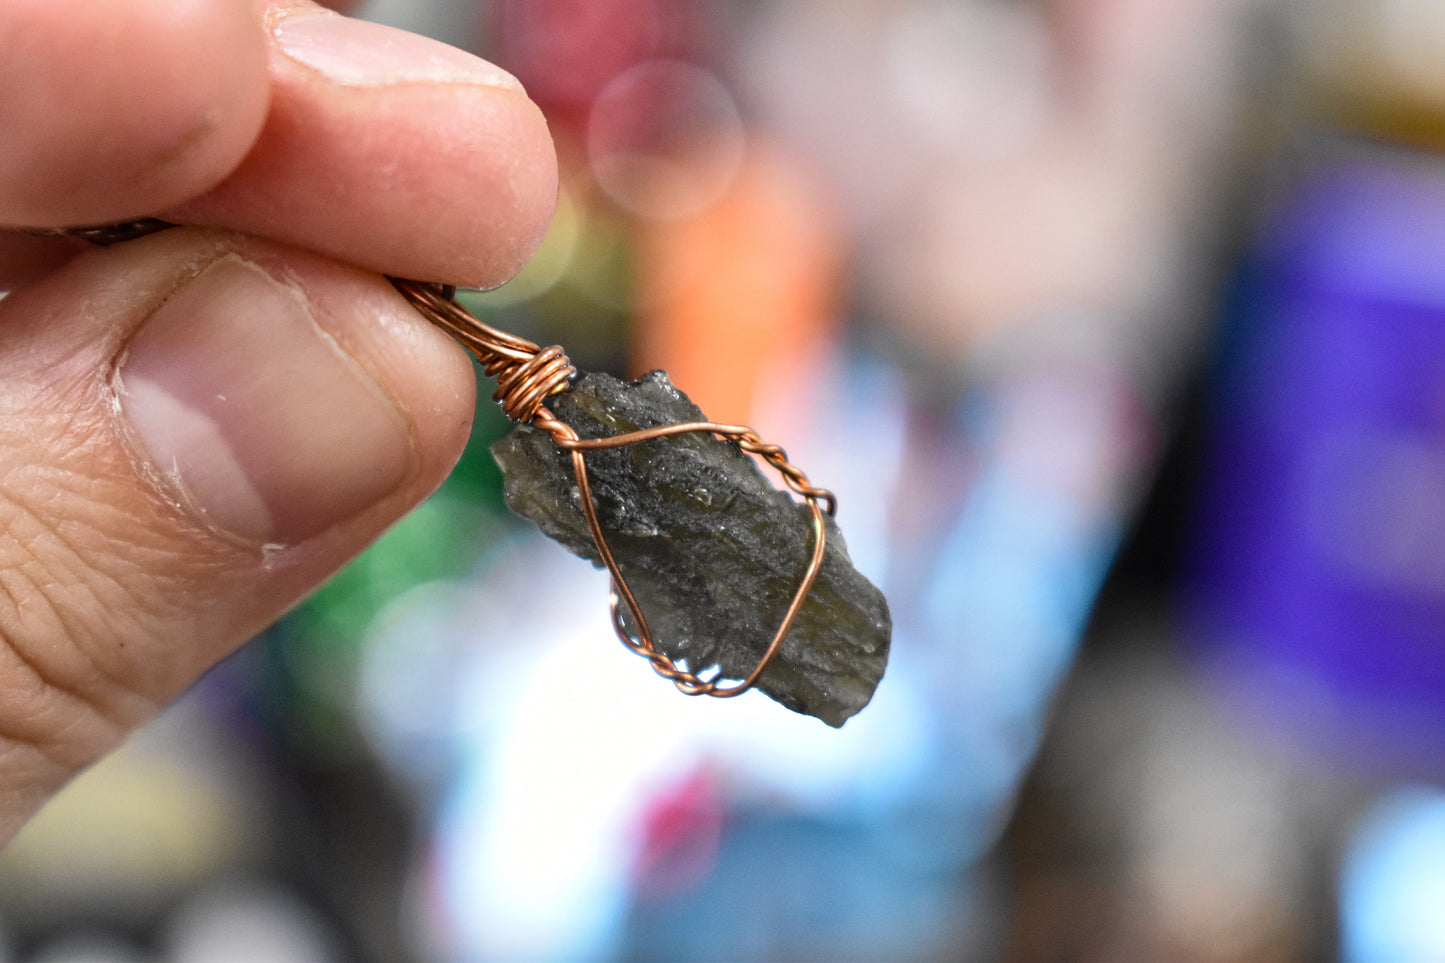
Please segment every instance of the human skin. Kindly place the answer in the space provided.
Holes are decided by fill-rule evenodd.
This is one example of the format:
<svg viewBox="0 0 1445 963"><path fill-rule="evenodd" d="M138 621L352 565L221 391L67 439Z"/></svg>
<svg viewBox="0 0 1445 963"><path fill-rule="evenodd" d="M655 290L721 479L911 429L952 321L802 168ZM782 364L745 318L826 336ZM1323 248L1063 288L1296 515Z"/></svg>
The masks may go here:
<svg viewBox="0 0 1445 963"><path fill-rule="evenodd" d="M8 839L43 802L261 628L275 620L441 484L468 438L476 388L465 353L410 309L382 274L489 287L512 275L540 243L556 199L556 161L544 118L513 79L480 59L386 28L356 23L303 0L7 0L0 11L0 226L0 368L0 840ZM15 229L101 224L155 215L185 226L103 250Z"/></svg>

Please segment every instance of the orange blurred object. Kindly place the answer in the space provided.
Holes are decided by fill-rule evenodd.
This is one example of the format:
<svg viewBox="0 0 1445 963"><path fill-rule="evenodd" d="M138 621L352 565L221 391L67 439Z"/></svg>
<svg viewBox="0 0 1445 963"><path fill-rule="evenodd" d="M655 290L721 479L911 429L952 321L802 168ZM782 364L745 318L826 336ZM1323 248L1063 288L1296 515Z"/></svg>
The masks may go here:
<svg viewBox="0 0 1445 963"><path fill-rule="evenodd" d="M767 385L771 403L777 382L807 391L815 376L816 361L835 334L841 264L846 242L836 213L812 179L786 155L751 141L732 183L716 203L683 218L640 221L637 284L639 307L632 362L642 371L663 367L712 420L748 423L759 388ZM792 401L806 396L788 388L782 400Z"/></svg>

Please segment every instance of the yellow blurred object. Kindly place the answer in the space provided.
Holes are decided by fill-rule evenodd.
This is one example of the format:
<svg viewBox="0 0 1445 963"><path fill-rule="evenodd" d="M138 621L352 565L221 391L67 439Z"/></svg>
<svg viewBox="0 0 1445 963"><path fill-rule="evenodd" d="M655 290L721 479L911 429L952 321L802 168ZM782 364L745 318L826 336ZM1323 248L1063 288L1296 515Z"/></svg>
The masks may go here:
<svg viewBox="0 0 1445 963"><path fill-rule="evenodd" d="M35 917L63 916L68 912L135 915L157 911L215 873L237 865L258 850L263 822L244 786L255 782L207 745L206 727L184 718L191 707L182 703L117 751L80 775L28 823L0 855L0 899L12 913Z"/></svg>
<svg viewBox="0 0 1445 963"><path fill-rule="evenodd" d="M1340 111L1345 125L1375 136L1437 150L1445 149L1445 7L1429 0L1338 0L1305 21L1306 41L1314 72L1320 77L1330 102Z"/></svg>

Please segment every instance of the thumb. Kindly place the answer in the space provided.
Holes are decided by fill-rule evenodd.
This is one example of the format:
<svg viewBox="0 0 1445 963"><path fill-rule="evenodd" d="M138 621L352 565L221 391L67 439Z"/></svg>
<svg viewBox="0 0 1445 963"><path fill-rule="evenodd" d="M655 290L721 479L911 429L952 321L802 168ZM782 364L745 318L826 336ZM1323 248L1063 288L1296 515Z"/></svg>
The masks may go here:
<svg viewBox="0 0 1445 963"><path fill-rule="evenodd" d="M301 252L237 235L181 229L83 255L57 273L0 301L0 722L0 840L7 838L46 797L192 683L201 673L287 609L439 485L465 445L474 403L474 376L463 351L418 316L383 278Z"/></svg>

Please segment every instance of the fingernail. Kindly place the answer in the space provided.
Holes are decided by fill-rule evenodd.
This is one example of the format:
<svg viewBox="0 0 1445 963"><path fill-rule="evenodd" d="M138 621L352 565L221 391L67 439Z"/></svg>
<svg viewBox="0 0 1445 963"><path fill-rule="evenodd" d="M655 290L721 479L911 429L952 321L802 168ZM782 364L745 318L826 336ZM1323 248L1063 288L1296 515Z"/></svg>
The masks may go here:
<svg viewBox="0 0 1445 963"><path fill-rule="evenodd" d="M153 474L168 493L212 528L253 544L292 544L354 516L399 487L413 469L415 458L408 421L385 391L324 332L301 290L279 281L259 267L234 255L218 260L169 298L136 332L117 366L116 387L123 415Z"/></svg>
<svg viewBox="0 0 1445 963"><path fill-rule="evenodd" d="M274 29L274 36L281 50L294 59L318 71L340 84L351 86L382 85L400 81L426 81L475 84L522 90L521 85L512 75L482 59L438 41L395 28L329 13L285 18Z"/></svg>

